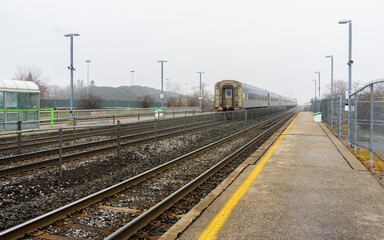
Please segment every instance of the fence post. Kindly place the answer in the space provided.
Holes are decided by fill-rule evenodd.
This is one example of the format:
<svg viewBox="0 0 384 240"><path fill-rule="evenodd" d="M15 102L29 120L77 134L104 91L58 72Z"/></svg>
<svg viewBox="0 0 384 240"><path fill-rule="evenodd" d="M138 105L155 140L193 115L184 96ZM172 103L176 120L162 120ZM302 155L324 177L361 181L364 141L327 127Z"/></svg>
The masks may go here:
<svg viewBox="0 0 384 240"><path fill-rule="evenodd" d="M51 116L50 126L53 127L54 125L53 118L54 120L54 112L52 107L50 110L50 118Z"/></svg>
<svg viewBox="0 0 384 240"><path fill-rule="evenodd" d="M17 133L18 137L18 149L21 150L22 144L22 135L21 131L22 125L22 121L20 120L18 120L18 135Z"/></svg>
<svg viewBox="0 0 384 240"><path fill-rule="evenodd" d="M118 124L117 129L117 159L121 159L121 141L120 143L121 137L121 129L120 120L117 120L117 126Z"/></svg>
<svg viewBox="0 0 384 240"><path fill-rule="evenodd" d="M154 142L155 140L154 146L156 149L157 145L157 119L155 119L154 124L154 135L155 139Z"/></svg>
<svg viewBox="0 0 384 240"><path fill-rule="evenodd" d="M187 120L186 116L184 116L184 120L183 133L183 143L185 146L186 140L186 118Z"/></svg>
<svg viewBox="0 0 384 240"><path fill-rule="evenodd" d="M59 131L59 177L62 177L62 147L63 143L62 138L62 128L60 128Z"/></svg>
<svg viewBox="0 0 384 240"><path fill-rule="evenodd" d="M113 125L115 125L115 115L113 115Z"/></svg>
<svg viewBox="0 0 384 240"><path fill-rule="evenodd" d="M244 118L246 123L247 121L247 110L245 110L244 113L245 113L245 117Z"/></svg>
<svg viewBox="0 0 384 240"><path fill-rule="evenodd" d="M224 123L226 123L226 112L224 112Z"/></svg>
<svg viewBox="0 0 384 240"><path fill-rule="evenodd" d="M138 113L138 122L140 122L140 113Z"/></svg>
<svg viewBox="0 0 384 240"><path fill-rule="evenodd" d="M338 123L339 127L338 125L338 136L341 140L342 136L342 95L339 95L339 107L338 111L339 110Z"/></svg>
<svg viewBox="0 0 384 240"><path fill-rule="evenodd" d="M354 151L356 154L357 150L357 126L358 128L357 119L357 95L358 97L357 92L354 96L355 99L354 104Z"/></svg>
<svg viewBox="0 0 384 240"><path fill-rule="evenodd" d="M202 133L203 118L202 114L201 116L200 114L200 129ZM201 112L200 111L200 113L201 113Z"/></svg>
<svg viewBox="0 0 384 240"><path fill-rule="evenodd" d="M370 132L369 144L370 156L370 168L373 168L373 107L374 99L373 84L371 84L370 87Z"/></svg>
<svg viewBox="0 0 384 240"><path fill-rule="evenodd" d="M331 122L330 120L331 128L332 133L334 130L334 109L333 100L333 96L331 96L330 106L331 110L330 108L331 112Z"/></svg>

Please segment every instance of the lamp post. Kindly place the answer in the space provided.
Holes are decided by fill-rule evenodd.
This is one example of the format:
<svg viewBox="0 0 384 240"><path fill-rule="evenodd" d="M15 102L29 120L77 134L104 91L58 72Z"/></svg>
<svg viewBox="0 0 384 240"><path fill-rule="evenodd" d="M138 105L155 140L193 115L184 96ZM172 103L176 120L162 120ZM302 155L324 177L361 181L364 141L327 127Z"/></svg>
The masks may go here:
<svg viewBox="0 0 384 240"><path fill-rule="evenodd" d="M71 111L70 109L71 118L73 118L73 72L75 69L73 66L73 37L76 36L80 36L80 34L75 33L71 33L69 34L65 34L64 37L70 37L70 66L67 68L71 70L70 77L71 75L70 86L71 91L70 100L70 105Z"/></svg>
<svg viewBox="0 0 384 240"><path fill-rule="evenodd" d="M315 82L315 92L314 90L315 95L314 100L316 99L316 85L317 87L316 83L316 79L311 80Z"/></svg>
<svg viewBox="0 0 384 240"><path fill-rule="evenodd" d="M318 94L319 100L321 98L320 87L320 71L318 71L314 73L318 73L318 83L319 81L318 90Z"/></svg>
<svg viewBox="0 0 384 240"><path fill-rule="evenodd" d="M339 24L349 24L349 59L347 65L348 63L348 100L351 93L352 71L352 66L353 62L352 57L352 20L341 20L340 19ZM350 143L349 139L350 135L350 129L351 109L348 109L348 140Z"/></svg>
<svg viewBox="0 0 384 240"><path fill-rule="evenodd" d="M88 100L89 90L89 64L91 61L92 60L87 60L85 61L87 64L87 90L86 95L87 93L87 98Z"/></svg>
<svg viewBox="0 0 384 240"><path fill-rule="evenodd" d="M200 113L202 109L202 90L201 86L202 80L201 82L202 77L202 73L205 73L201 71L202 72L196 72L199 73L200 77L200 94L199 98L200 102Z"/></svg>
<svg viewBox="0 0 384 240"><path fill-rule="evenodd" d="M327 56L326 57L326 58L330 58L331 60L331 120L330 122L332 132L334 128L333 122L334 120L334 115L333 98L333 55L329 55Z"/></svg>
<svg viewBox="0 0 384 240"><path fill-rule="evenodd" d="M162 110L164 106L164 99L165 95L164 97L163 84L163 63L165 63L168 61L164 60L159 60L158 62L162 63L161 64L161 92L160 96L161 100L161 106Z"/></svg>
<svg viewBox="0 0 384 240"><path fill-rule="evenodd" d="M133 70L131 70L132 76L132 80L131 78L132 82L132 85L130 86L133 86L133 75L135 71Z"/></svg>

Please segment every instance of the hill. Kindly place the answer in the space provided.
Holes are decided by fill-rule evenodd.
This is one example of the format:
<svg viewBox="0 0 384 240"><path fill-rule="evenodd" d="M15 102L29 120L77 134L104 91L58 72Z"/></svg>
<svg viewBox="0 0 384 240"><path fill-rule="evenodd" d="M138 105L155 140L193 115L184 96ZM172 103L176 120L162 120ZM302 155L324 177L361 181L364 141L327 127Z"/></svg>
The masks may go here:
<svg viewBox="0 0 384 240"><path fill-rule="evenodd" d="M140 97L147 95L151 96L155 102L160 102L160 96L161 90L145 86L134 85L132 86L109 87L107 86L91 86L89 89L89 93L95 95L99 96L105 100L136 100ZM74 93L74 98L79 99L82 95L86 95L86 88L83 88L78 91ZM178 93L168 91L164 91L165 98L180 96Z"/></svg>

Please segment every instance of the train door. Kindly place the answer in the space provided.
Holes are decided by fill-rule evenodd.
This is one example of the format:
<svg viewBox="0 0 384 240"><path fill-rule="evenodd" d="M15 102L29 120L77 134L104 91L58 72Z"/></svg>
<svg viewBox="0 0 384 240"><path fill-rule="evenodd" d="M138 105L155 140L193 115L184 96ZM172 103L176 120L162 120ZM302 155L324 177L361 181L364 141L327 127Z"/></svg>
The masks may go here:
<svg viewBox="0 0 384 240"><path fill-rule="evenodd" d="M222 99L223 105L223 109L229 110L233 110L234 108L234 90L233 86L223 86Z"/></svg>

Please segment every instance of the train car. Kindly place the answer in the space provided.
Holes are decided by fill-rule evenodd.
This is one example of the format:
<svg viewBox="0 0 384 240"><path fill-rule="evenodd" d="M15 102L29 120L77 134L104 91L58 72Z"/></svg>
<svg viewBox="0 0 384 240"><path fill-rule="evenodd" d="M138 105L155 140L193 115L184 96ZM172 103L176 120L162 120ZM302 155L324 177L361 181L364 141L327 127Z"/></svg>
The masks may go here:
<svg viewBox="0 0 384 240"><path fill-rule="evenodd" d="M215 84L215 88L214 93L215 94L214 101L215 109L218 111L229 111L245 109L269 107L274 106L281 106L292 107L296 106L296 99L286 97L267 91L267 90L256 87L234 80L223 80Z"/></svg>

